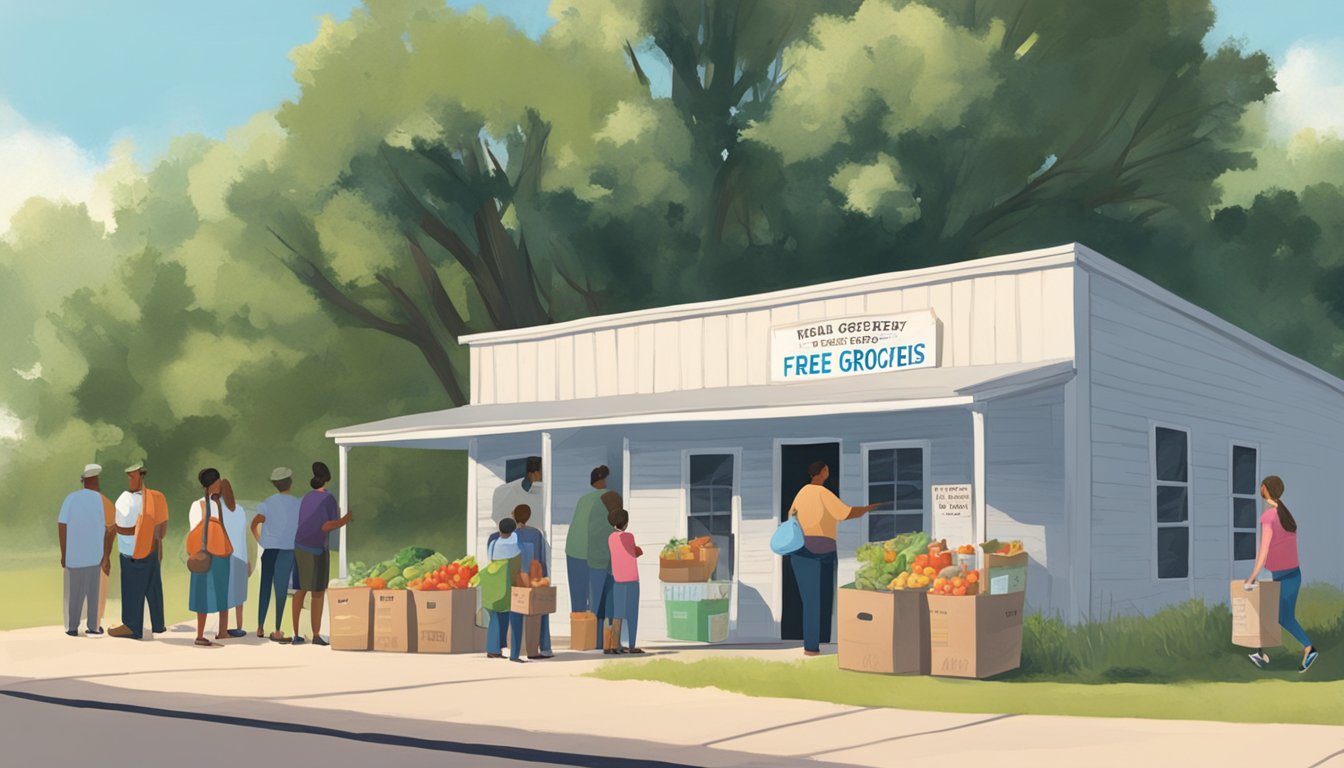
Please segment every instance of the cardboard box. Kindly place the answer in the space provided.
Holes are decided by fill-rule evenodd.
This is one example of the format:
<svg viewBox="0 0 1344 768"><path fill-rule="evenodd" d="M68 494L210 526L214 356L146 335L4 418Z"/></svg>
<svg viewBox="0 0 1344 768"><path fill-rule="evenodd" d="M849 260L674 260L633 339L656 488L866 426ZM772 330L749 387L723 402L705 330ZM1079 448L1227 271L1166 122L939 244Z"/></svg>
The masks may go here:
<svg viewBox="0 0 1344 768"><path fill-rule="evenodd" d="M594 612L575 612L570 614L570 650L577 651L584 651L595 650L597 646L597 618Z"/></svg>
<svg viewBox="0 0 1344 768"><path fill-rule="evenodd" d="M930 674L930 661L928 593L920 590L875 591L841 587L838 598L838 666L843 669L865 672L889 674Z"/></svg>
<svg viewBox="0 0 1344 768"><path fill-rule="evenodd" d="M413 629L410 590L372 590L374 624L373 648L378 651L403 652L410 652Z"/></svg>
<svg viewBox="0 0 1344 768"><path fill-rule="evenodd" d="M367 651L373 646L372 589L365 587L346 587L342 588L328 588L326 592L330 647L334 650Z"/></svg>
<svg viewBox="0 0 1344 768"><path fill-rule="evenodd" d="M696 583L709 581L713 576L716 569L719 557L719 551L717 547L707 546L698 549L698 558L693 560L670 560L660 558L659 563L660 567L659 576L660 581L674 583Z"/></svg>
<svg viewBox="0 0 1344 768"><path fill-rule="evenodd" d="M698 642L721 642L727 639L728 625L729 600L718 600L688 601L669 601L665 603L667 618L667 634L670 639Z"/></svg>
<svg viewBox="0 0 1344 768"><path fill-rule="evenodd" d="M1026 551L1013 555L985 554L985 571L982 575L982 581L988 585L989 595L998 595L1025 592L1029 560Z"/></svg>
<svg viewBox="0 0 1344 768"><path fill-rule="evenodd" d="M983 679L1018 668L1021 662L1025 594L1021 591L1002 595L954 596L928 595L928 601L931 675Z"/></svg>
<svg viewBox="0 0 1344 768"><path fill-rule="evenodd" d="M556 612L557 600L557 591L555 586L539 587L520 587L514 586L511 592L511 608L513 612L523 614L527 616L537 616Z"/></svg>
<svg viewBox="0 0 1344 768"><path fill-rule="evenodd" d="M1250 648L1278 647L1282 645L1282 632L1278 622L1278 609L1281 585L1272 581L1259 581L1251 592L1244 591L1243 581L1231 581L1232 644Z"/></svg>
<svg viewBox="0 0 1344 768"><path fill-rule="evenodd" d="M410 591L414 610L415 642L412 650L421 653L467 653L477 651L476 599L474 590Z"/></svg>

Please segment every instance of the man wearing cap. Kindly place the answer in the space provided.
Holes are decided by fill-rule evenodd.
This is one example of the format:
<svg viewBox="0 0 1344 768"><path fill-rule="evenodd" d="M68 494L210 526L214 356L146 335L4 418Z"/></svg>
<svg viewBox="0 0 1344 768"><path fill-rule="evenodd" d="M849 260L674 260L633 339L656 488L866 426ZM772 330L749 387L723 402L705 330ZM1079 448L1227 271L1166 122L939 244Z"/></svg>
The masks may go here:
<svg viewBox="0 0 1344 768"><path fill-rule="evenodd" d="M86 616L86 634L101 635L104 631L99 625L100 573L109 572L115 511L111 502L99 492L101 468L98 464L87 464L81 475L83 488L68 495L63 502L58 517L58 537L66 584L66 634L76 638L82 608Z"/></svg>
<svg viewBox="0 0 1344 768"><path fill-rule="evenodd" d="M294 569L294 548L301 502L291 494L292 470L281 466L271 472L270 481L277 491L260 504L251 525L251 530L259 546L263 549L257 636L266 637L264 627L273 591L276 604L275 631L269 635L270 640L286 644L291 640L283 635L282 626L291 573ZM292 627L293 634L298 634L297 622Z"/></svg>
<svg viewBox="0 0 1344 768"><path fill-rule="evenodd" d="M162 541L166 535L168 516L167 503L163 494L145 487L146 469L142 461L127 467L128 491L122 493L116 502L115 531L118 535L122 608L122 625L109 631L112 637L142 639L145 605L148 601L153 633L166 633L161 575Z"/></svg>

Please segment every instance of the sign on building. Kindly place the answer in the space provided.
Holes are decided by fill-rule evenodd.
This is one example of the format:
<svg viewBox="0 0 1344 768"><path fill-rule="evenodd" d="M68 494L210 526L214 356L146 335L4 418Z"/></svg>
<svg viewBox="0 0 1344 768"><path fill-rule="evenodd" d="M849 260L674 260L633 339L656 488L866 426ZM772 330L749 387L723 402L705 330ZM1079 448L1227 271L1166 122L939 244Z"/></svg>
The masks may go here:
<svg viewBox="0 0 1344 768"><path fill-rule="evenodd" d="M808 381L938 366L938 322L931 309L918 312L822 320L773 328L771 342L771 380L775 382Z"/></svg>
<svg viewBox="0 0 1344 768"><path fill-rule="evenodd" d="M932 526L934 539L945 539L950 547L976 543L972 497L973 489L971 484L931 486L932 504Z"/></svg>

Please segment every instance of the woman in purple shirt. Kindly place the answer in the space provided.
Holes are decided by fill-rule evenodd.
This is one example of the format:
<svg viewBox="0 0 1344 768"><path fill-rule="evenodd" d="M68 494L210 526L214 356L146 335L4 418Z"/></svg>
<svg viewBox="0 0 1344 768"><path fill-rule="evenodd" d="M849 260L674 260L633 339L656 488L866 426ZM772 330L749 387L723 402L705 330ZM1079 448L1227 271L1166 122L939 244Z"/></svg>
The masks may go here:
<svg viewBox="0 0 1344 768"><path fill-rule="evenodd" d="M330 552L327 546L327 534L348 524L352 516L348 510L344 516L340 516L336 499L326 491L326 485L331 479L331 472L323 462L315 462L312 466L313 477L310 483L312 490L301 499L294 550L295 566L300 586L295 595L292 609L293 626L297 629L305 595L311 592L313 596L310 612L313 643L320 646L329 645L319 634L324 604L324 596L330 573ZM296 632L293 645L303 644L304 638Z"/></svg>

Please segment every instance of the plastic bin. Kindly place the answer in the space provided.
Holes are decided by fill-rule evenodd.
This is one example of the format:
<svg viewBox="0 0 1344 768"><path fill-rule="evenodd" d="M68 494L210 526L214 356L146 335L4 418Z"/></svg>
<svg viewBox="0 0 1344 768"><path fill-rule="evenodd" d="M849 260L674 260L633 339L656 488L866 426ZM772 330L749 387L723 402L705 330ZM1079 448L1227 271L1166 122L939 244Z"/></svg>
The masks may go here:
<svg viewBox="0 0 1344 768"><path fill-rule="evenodd" d="M701 583L663 583L664 600L668 602L680 602L714 600L726 600L730 598L732 582L728 581L713 581Z"/></svg>
<svg viewBox="0 0 1344 768"><path fill-rule="evenodd" d="M727 599L687 601L670 601L666 602L667 634L670 639L697 642L722 642L727 639L729 623L728 619L729 603Z"/></svg>

